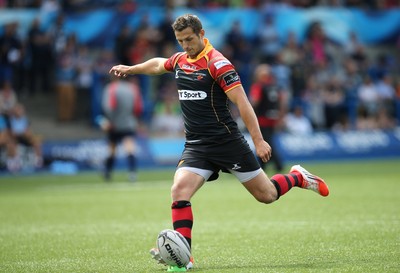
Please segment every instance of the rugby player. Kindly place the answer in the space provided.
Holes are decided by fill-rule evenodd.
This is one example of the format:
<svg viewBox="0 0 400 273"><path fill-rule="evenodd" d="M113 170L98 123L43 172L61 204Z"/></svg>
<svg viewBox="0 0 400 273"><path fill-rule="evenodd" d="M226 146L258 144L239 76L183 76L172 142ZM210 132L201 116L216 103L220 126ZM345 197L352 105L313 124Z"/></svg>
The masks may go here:
<svg viewBox="0 0 400 273"><path fill-rule="evenodd" d="M170 72L174 73L184 120L186 140L184 150L177 166L171 191L172 203L172 221L174 229L181 233L191 245L193 220L193 215L191 205L191 198L206 182L217 179L220 171L229 172L235 176L257 201L268 204L277 200L294 186L312 190L323 196L327 196L329 192L328 188L323 179L310 173L299 165L293 166L288 174L276 174L269 178L261 168L257 159L231 115L228 102L232 102L236 105L254 143L256 155L264 162L269 160L272 152L269 144L263 139L255 113L242 86L240 78L231 62L215 49L207 38L201 22L196 15L187 14L177 18L172 25L176 39L183 50L167 58L156 57L139 64L130 66L121 64L112 67L109 72L119 77L138 74L157 75ZM151 253L156 260L163 263L157 249L152 249ZM168 271L185 271L186 268L168 267ZM193 268L193 260L186 267Z"/></svg>

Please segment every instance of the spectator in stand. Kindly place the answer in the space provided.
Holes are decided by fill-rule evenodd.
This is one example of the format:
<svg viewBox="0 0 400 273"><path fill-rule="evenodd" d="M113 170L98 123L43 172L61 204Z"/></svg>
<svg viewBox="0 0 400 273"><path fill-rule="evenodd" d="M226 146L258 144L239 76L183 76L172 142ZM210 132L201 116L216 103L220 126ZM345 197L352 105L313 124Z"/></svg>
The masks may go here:
<svg viewBox="0 0 400 273"><path fill-rule="evenodd" d="M136 2L138 1L126 0L119 0L121 1L117 1L118 5L117 10L123 15L131 14L135 12L139 3ZM108 1L104 2L107 3L107 2Z"/></svg>
<svg viewBox="0 0 400 273"><path fill-rule="evenodd" d="M367 60L367 56L365 46L364 44L360 42L356 33L352 31L349 35L349 38L344 46L345 51L347 56L351 57L353 60L357 62L359 66L364 67L366 64Z"/></svg>
<svg viewBox="0 0 400 273"><path fill-rule="evenodd" d="M272 73L270 66L266 64L261 64L256 67L254 75L254 81L250 90L250 101L254 109L260 128L264 140L268 142L272 149L272 156L268 162L263 162L259 157L258 160L262 168L265 170L269 162L273 162L277 172L283 171L283 162L279 151L276 147L274 137L285 112L286 106L286 96L283 92L281 87L277 85L275 77Z"/></svg>
<svg viewBox="0 0 400 273"><path fill-rule="evenodd" d="M315 64L327 63L328 56L327 52L326 43L326 38L325 33L322 27L320 22L313 22L310 26L306 35L306 39L304 44L307 56L310 60L312 64L317 65Z"/></svg>
<svg viewBox="0 0 400 273"><path fill-rule="evenodd" d="M10 148L9 146L10 144L10 134L9 127L7 124L5 116L0 112L0 149L5 148L7 152L7 155L10 156L9 152ZM0 162L0 165L3 165L3 162Z"/></svg>
<svg viewBox="0 0 400 273"><path fill-rule="evenodd" d="M138 28L135 30L136 34L135 44L132 48L133 54L137 53L136 54L136 58L139 58L139 60L147 59L149 55L152 56L156 55L157 49L157 45L161 40L162 36L158 28L151 23L149 14L145 14L141 17ZM131 63L133 60L131 58Z"/></svg>
<svg viewBox="0 0 400 273"><path fill-rule="evenodd" d="M315 79L314 75L307 78L307 82L306 87L304 91L304 97L293 102L296 103L306 102L307 108L306 116L308 116L312 124L313 128L318 130L322 130L326 128L326 119L324 111L324 105L325 107L324 98L324 91L320 84L319 85Z"/></svg>
<svg viewBox="0 0 400 273"><path fill-rule="evenodd" d="M303 107L300 103L296 103L293 107L292 111L288 113L287 114L284 119L284 125L287 132L292 134L301 136L302 135L308 135L313 133L313 128L310 120L305 115L303 109Z"/></svg>
<svg viewBox="0 0 400 273"><path fill-rule="evenodd" d="M307 86L307 79L312 75L311 70L311 68L307 63L306 57L304 53L302 53L298 62L294 63L291 67L291 76L290 80L292 89L292 100L301 100L304 96L305 90Z"/></svg>
<svg viewBox="0 0 400 273"><path fill-rule="evenodd" d="M396 98L400 103L400 77L399 77L397 78L396 79L394 85L395 90Z"/></svg>
<svg viewBox="0 0 400 273"><path fill-rule="evenodd" d="M344 72L343 87L345 91L346 102L348 111L348 121L350 124L350 126L354 128L356 123L357 112L358 96L357 92L359 87L363 81L363 77L360 71L360 68L355 60L351 59L345 59L342 65Z"/></svg>
<svg viewBox="0 0 400 273"><path fill-rule="evenodd" d="M127 158L129 174L129 178L132 182L136 180L137 173L137 162L135 155L137 151L135 140L135 136L139 125L138 116L142 113L143 105L142 97L139 87L135 82L124 79L113 78L111 82L105 86L102 101L102 107L104 115L99 122L102 129L107 133L108 145L108 155L105 161L104 172L104 178L107 182L111 180L116 156L116 149L118 144L122 143L124 150L127 154Z"/></svg>
<svg viewBox="0 0 400 273"><path fill-rule="evenodd" d="M238 58L234 59L232 61L238 72L241 78L242 84L244 88L247 88L244 90L248 90L250 87L252 79L252 74L254 69L255 63L253 59L254 55L253 53L253 49L250 42L249 43L248 39L244 38L239 42L238 53Z"/></svg>
<svg viewBox="0 0 400 273"><path fill-rule="evenodd" d="M224 44L224 51L229 58L230 58L232 63L236 68L241 78L242 83L246 91L250 87L254 64L253 63L254 54L253 49L249 40L245 36L242 30L241 23L239 20L235 20L232 24L231 28L225 37Z"/></svg>
<svg viewBox="0 0 400 273"><path fill-rule="evenodd" d="M59 121L64 122L73 120L75 118L76 104L76 81L77 73L76 60L77 48L76 39L74 35L68 37L67 44L65 49L60 55L57 61L58 61L56 75L56 80L57 88L56 86L57 96L57 116Z"/></svg>
<svg viewBox="0 0 400 273"><path fill-rule="evenodd" d="M59 13L55 19L54 23L51 25L48 31L49 38L52 42L52 51L55 58L56 60L60 54L65 50L67 44L68 36L66 33L65 26L65 17L63 13Z"/></svg>
<svg viewBox="0 0 400 273"><path fill-rule="evenodd" d="M391 115L392 116L394 116L395 112L395 106L396 92L392 78L393 77L388 74L387 74L382 77L382 79L377 82L375 86L378 94L379 102L379 107L383 107L387 109L387 113Z"/></svg>
<svg viewBox="0 0 400 273"><path fill-rule="evenodd" d="M303 53L302 45L297 41L296 33L293 31L289 31L284 44L280 52L281 58L283 63L284 63L290 67L294 66L297 63L301 61Z"/></svg>
<svg viewBox="0 0 400 273"><path fill-rule="evenodd" d="M346 59L342 65L342 66L344 70L344 75L343 84L346 90L346 94L349 95L353 95L355 94L357 89L361 84L363 81L363 77L361 73L360 68L357 63L357 62L351 59Z"/></svg>
<svg viewBox="0 0 400 273"><path fill-rule="evenodd" d="M46 16L50 16L59 12L60 11L60 7L59 0L41 0L40 3L40 12L42 17Z"/></svg>
<svg viewBox="0 0 400 273"><path fill-rule="evenodd" d="M12 111L16 105L17 105L18 101L16 93L12 87L11 81L7 80L3 82L3 83L0 90L0 113L4 116L6 124L9 128L9 121Z"/></svg>
<svg viewBox="0 0 400 273"><path fill-rule="evenodd" d="M101 49L95 61L95 67L94 67L97 74L100 75L104 84L105 85L109 79L108 76L108 69L109 65L114 63L115 61L115 57L112 51L107 49Z"/></svg>
<svg viewBox="0 0 400 273"><path fill-rule="evenodd" d="M29 74L30 78L29 83L30 83L29 88L30 95L34 95L39 91L43 93L49 93L52 89L52 83L54 63L55 59L53 55L52 43L51 43L49 35L41 29L40 20L37 18L33 20L33 21L28 34L28 49L30 60Z"/></svg>
<svg viewBox="0 0 400 273"><path fill-rule="evenodd" d="M318 83L319 84L324 86L328 84L332 77L337 77L337 73L336 66L331 62L327 60L325 60L313 65L312 66L313 75L315 76L315 79Z"/></svg>
<svg viewBox="0 0 400 273"><path fill-rule="evenodd" d="M370 113L370 112L365 105L360 105L357 110L358 110L358 113L356 121L356 130L364 131L369 130L374 130L378 128L377 119L376 121L375 114Z"/></svg>
<svg viewBox="0 0 400 273"><path fill-rule="evenodd" d="M324 93L324 112L326 124L326 129L332 129L337 123L342 122L347 116L347 110L345 104L345 94L344 89L340 82L337 78L333 77L327 84Z"/></svg>
<svg viewBox="0 0 400 273"><path fill-rule="evenodd" d="M43 161L42 154L41 141L39 137L33 133L31 129L30 122L26 113L25 108L22 104L17 104L14 108L10 117L11 146L10 151L10 158L7 165L8 165L10 171L14 172L20 170L23 166L21 165L22 163L18 149L18 145L24 145L33 148L35 156L35 167L39 168L42 167Z"/></svg>
<svg viewBox="0 0 400 273"><path fill-rule="evenodd" d="M362 83L357 90L357 95L359 104L358 108L362 108L363 109L359 111L359 116L363 117L364 118L375 115L378 109L379 95L375 85L370 76L365 76ZM363 113L366 111L367 115Z"/></svg>
<svg viewBox="0 0 400 273"><path fill-rule="evenodd" d="M23 59L23 55L24 49L22 40L17 36L18 22L10 22L12 23L5 24L3 34L0 30L0 82L6 81L10 81L14 88L16 86L20 89L22 88L23 76L23 71L22 67Z"/></svg>
<svg viewBox="0 0 400 273"><path fill-rule="evenodd" d="M275 25L274 16L273 14L265 14L263 20L263 21L258 30L258 37L260 45L260 60L262 63L273 64L275 61L276 56L282 47L277 29Z"/></svg>
<svg viewBox="0 0 400 273"><path fill-rule="evenodd" d="M157 45L157 49L158 53L161 53L163 57L164 56L163 54L166 49L172 46L175 47L176 41L174 33L171 28L171 26L173 22L173 16L171 11L169 10L168 9L163 20L158 27L159 33L161 37ZM164 55L168 57L169 54Z"/></svg>
<svg viewBox="0 0 400 273"><path fill-rule="evenodd" d="M91 53L87 45L82 44L78 45L78 49L75 63L77 72L76 79L76 86L77 94L79 98L76 104L76 117L88 122L90 121L91 113L91 98L94 79L94 58Z"/></svg>
<svg viewBox="0 0 400 273"><path fill-rule="evenodd" d="M396 128L396 120L393 115L394 114L389 111L391 110L385 107L386 106L380 105L377 111L376 118L376 123L378 128L384 130L392 130Z"/></svg>
<svg viewBox="0 0 400 273"><path fill-rule="evenodd" d="M244 35L242 31L241 24L239 20L235 20L232 24L230 29L226 35L225 39L225 43L231 47L232 51L232 55L233 61L240 58L240 46L241 42L245 39Z"/></svg>
<svg viewBox="0 0 400 273"><path fill-rule="evenodd" d="M387 74L389 74L389 68L390 66L388 62L388 55L383 53L376 56L375 62L371 64L368 68L368 74L372 81L376 82L380 80Z"/></svg>
<svg viewBox="0 0 400 273"><path fill-rule="evenodd" d="M130 26L127 24L123 26L118 34L115 39L114 48L114 54L117 60L118 61L122 63L128 63L130 62L129 57L130 59L130 52L132 45L133 41L133 37Z"/></svg>
<svg viewBox="0 0 400 273"><path fill-rule="evenodd" d="M275 60L276 60L274 64L272 66L272 72L274 75L277 86L284 92L284 95L287 101L291 96L292 92L291 81L290 83L291 75L291 70L289 66L283 61L283 57L281 53L277 53Z"/></svg>
<svg viewBox="0 0 400 273"><path fill-rule="evenodd" d="M378 113L381 117L385 114L388 115L388 118L394 118L396 115L396 90L394 86L394 82L392 76L388 74L385 74L382 79L376 83L376 90L378 93L379 102L378 103ZM385 108L382 111L381 108Z"/></svg>

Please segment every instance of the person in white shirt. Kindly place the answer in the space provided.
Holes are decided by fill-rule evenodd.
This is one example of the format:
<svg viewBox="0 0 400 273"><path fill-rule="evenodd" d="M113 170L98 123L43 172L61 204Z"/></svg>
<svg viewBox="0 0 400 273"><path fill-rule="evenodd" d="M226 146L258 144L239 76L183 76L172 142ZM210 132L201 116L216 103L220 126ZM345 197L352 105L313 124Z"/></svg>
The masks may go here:
<svg viewBox="0 0 400 273"><path fill-rule="evenodd" d="M286 131L292 134L299 135L304 135L313 133L313 128L310 120L304 115L302 106L298 104L296 104L293 108L293 110L287 114L284 120Z"/></svg>

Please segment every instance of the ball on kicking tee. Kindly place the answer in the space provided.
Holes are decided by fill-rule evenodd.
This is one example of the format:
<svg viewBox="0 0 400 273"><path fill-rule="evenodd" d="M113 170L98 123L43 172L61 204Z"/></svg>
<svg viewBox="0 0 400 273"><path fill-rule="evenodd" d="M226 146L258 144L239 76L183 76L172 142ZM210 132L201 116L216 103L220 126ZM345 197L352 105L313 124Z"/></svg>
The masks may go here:
<svg viewBox="0 0 400 273"><path fill-rule="evenodd" d="M174 230L169 229L165 229L159 233L156 243L160 253L161 258L169 265L172 266L184 267L188 264L190 260L191 252L190 247L186 239L178 232Z"/></svg>

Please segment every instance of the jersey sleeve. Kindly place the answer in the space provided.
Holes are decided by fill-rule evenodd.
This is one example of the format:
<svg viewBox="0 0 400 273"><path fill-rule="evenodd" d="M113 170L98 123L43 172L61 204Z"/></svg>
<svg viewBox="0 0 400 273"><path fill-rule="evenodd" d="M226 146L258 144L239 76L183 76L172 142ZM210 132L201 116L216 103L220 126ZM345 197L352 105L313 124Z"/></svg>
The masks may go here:
<svg viewBox="0 0 400 273"><path fill-rule="evenodd" d="M230 61L224 57L220 57L210 61L209 65L209 69L212 76L224 91L225 93L236 87L241 85L241 81L239 75Z"/></svg>
<svg viewBox="0 0 400 273"><path fill-rule="evenodd" d="M176 53L169 58L167 60L164 64L164 67L166 70L171 72L174 71L174 68L178 60L184 53L180 52L179 52L177 53Z"/></svg>

